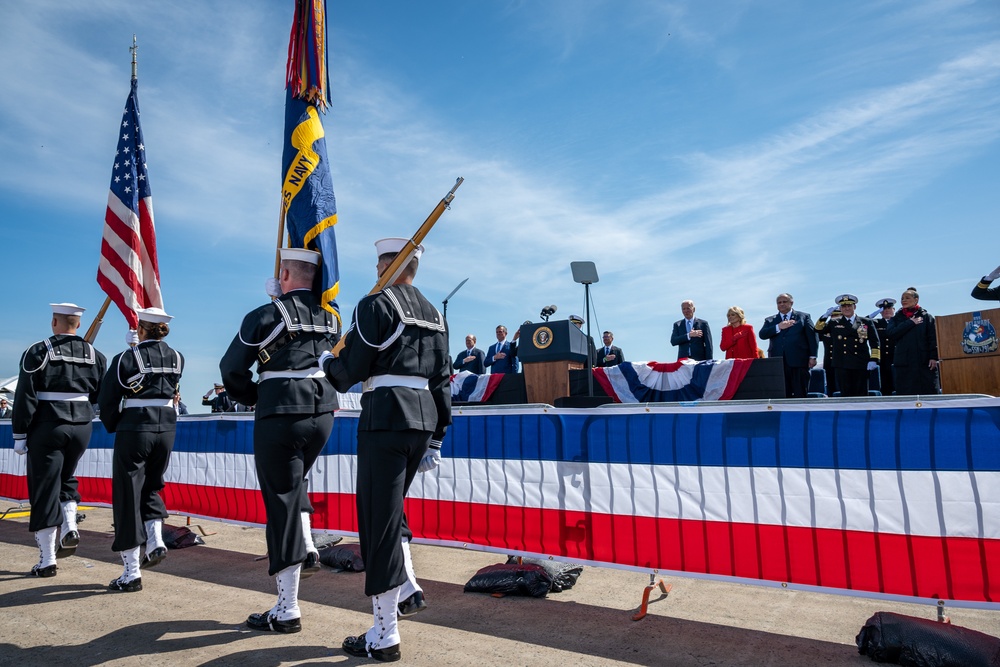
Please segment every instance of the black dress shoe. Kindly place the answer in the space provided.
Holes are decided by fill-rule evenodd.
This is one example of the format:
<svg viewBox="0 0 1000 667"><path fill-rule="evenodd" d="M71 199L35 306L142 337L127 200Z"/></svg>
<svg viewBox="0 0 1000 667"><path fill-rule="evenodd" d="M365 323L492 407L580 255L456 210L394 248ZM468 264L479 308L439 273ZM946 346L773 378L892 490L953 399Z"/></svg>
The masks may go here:
<svg viewBox="0 0 1000 667"><path fill-rule="evenodd" d="M282 633L296 633L301 631L301 622L299 618L282 621L270 616L270 610L259 614L252 614L247 618L246 625L251 629L263 631L272 631Z"/></svg>
<svg viewBox="0 0 1000 667"><path fill-rule="evenodd" d="M78 531L68 531L60 540L56 553L57 559L65 558L74 555L77 548L80 542L80 537Z"/></svg>
<svg viewBox="0 0 1000 667"><path fill-rule="evenodd" d="M412 616L427 608L427 604L421 591L417 591L407 598L398 603L398 615L403 618Z"/></svg>
<svg viewBox="0 0 1000 667"><path fill-rule="evenodd" d="M398 644L389 647L369 650L367 646L366 633L356 636L350 636L346 638L342 644L342 649L350 655L357 657L370 657L376 660L388 662L397 661L401 659L400 645Z"/></svg>
<svg viewBox="0 0 1000 667"><path fill-rule="evenodd" d="M110 591L123 592L137 592L142 590L142 584L141 577L125 582L120 578L111 581L108 587Z"/></svg>
<svg viewBox="0 0 1000 667"><path fill-rule="evenodd" d="M318 552L310 551L303 562L300 574L300 579L305 579L320 571L321 565Z"/></svg>
<svg viewBox="0 0 1000 667"><path fill-rule="evenodd" d="M30 573L34 576L44 578L48 578L56 576L57 568L55 564L45 567L41 567L41 563L33 565Z"/></svg>
<svg viewBox="0 0 1000 667"><path fill-rule="evenodd" d="M146 554L145 554L140 564L140 569L146 569L154 567L167 558L167 551L164 547L159 547Z"/></svg>

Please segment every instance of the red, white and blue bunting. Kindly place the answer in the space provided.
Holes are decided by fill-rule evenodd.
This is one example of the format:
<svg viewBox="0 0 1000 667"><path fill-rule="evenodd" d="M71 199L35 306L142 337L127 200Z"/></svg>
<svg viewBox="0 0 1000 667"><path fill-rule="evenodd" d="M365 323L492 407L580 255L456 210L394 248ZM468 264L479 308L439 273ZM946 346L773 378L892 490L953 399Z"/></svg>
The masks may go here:
<svg viewBox="0 0 1000 667"><path fill-rule="evenodd" d="M734 359L698 361L684 359L673 363L648 362L637 363L624 362L618 366L594 369L595 378L609 396L619 403L678 402L700 400L727 400L732 398L750 368L752 360Z"/></svg>
<svg viewBox="0 0 1000 667"><path fill-rule="evenodd" d="M819 401L752 405L718 402L689 405L608 406L592 409L458 407L443 447L444 461L435 472L418 475L405 505L409 524L420 542L543 556L614 567L871 596L1000 609L1000 449L1000 399L923 400L919 402L873 401L854 403ZM164 496L171 513L258 524L265 523L252 456L252 416L181 417ZM309 475L314 527L355 535L356 412L338 411L331 438ZM92 441L77 470L84 502L110 504L113 438L95 421ZM13 454L10 422L0 424L0 498L25 499L24 458Z"/></svg>
<svg viewBox="0 0 1000 667"><path fill-rule="evenodd" d="M497 388L503 378L503 374L475 374L469 371L461 371L451 377L451 390L452 400L466 402L486 402Z"/></svg>

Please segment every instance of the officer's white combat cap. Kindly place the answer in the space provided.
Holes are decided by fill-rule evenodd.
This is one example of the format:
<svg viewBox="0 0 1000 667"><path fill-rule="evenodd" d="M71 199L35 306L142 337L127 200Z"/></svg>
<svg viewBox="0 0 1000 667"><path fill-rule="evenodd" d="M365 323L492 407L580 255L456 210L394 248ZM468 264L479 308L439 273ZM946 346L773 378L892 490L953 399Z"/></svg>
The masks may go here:
<svg viewBox="0 0 1000 667"><path fill-rule="evenodd" d="M81 316L85 310L84 308L72 303L54 303L50 304L53 314Z"/></svg>
<svg viewBox="0 0 1000 667"><path fill-rule="evenodd" d="M136 312L139 320L152 323L168 323L174 318L160 308L154 307L143 309L137 309Z"/></svg>
<svg viewBox="0 0 1000 667"><path fill-rule="evenodd" d="M395 254L409 247L410 239L395 237L391 237L378 240L375 244L378 256L389 254ZM417 249L414 257L419 259L425 249L421 243Z"/></svg>
<svg viewBox="0 0 1000 667"><path fill-rule="evenodd" d="M877 308L884 309L895 305L897 301L893 298L884 298L877 301L875 305Z"/></svg>
<svg viewBox="0 0 1000 667"><path fill-rule="evenodd" d="M319 265L321 260L321 255L319 252L303 248L281 248L279 252L281 260L298 261L304 262L315 265Z"/></svg>
<svg viewBox="0 0 1000 667"><path fill-rule="evenodd" d="M850 294L842 294L837 296L835 302L838 305L853 305L857 304L858 300L857 296Z"/></svg>
<svg viewBox="0 0 1000 667"><path fill-rule="evenodd" d="M571 322L577 323L577 322L581 323L581 324L585 322L585 321L580 315L572 314L567 318Z"/></svg>

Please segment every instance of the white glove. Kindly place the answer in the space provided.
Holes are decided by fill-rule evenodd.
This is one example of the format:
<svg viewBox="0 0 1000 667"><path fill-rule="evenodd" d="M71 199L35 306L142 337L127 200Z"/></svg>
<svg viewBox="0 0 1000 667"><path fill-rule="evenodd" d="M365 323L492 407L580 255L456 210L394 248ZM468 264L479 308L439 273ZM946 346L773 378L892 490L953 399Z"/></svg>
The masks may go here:
<svg viewBox="0 0 1000 667"><path fill-rule="evenodd" d="M320 356L318 362L320 369L325 371L325 366L326 362L335 358L333 354L329 351L324 351Z"/></svg>
<svg viewBox="0 0 1000 667"><path fill-rule="evenodd" d="M867 365L867 370L870 371L876 370L878 367L878 363L874 361L869 361Z"/></svg>
<svg viewBox="0 0 1000 667"><path fill-rule="evenodd" d="M138 337L137 330L130 330L126 333L125 340L126 344L130 346L138 345L140 341Z"/></svg>
<svg viewBox="0 0 1000 667"><path fill-rule="evenodd" d="M1000 278L1000 265L994 271L989 274L985 276L985 279L991 282Z"/></svg>
<svg viewBox="0 0 1000 667"><path fill-rule="evenodd" d="M14 452L19 455L25 455L28 449L28 444L27 437L23 439L15 440L14 443Z"/></svg>
<svg viewBox="0 0 1000 667"><path fill-rule="evenodd" d="M828 319L836 308L836 306L835 306L828 308L828 309L824 314L822 317L824 319Z"/></svg>
<svg viewBox="0 0 1000 667"><path fill-rule="evenodd" d="M439 466L441 462L441 454L440 450L442 442L431 440L427 452L418 466L417 471L423 473L433 470Z"/></svg>
<svg viewBox="0 0 1000 667"><path fill-rule="evenodd" d="M877 317L881 312L881 309L880 309L873 311L869 316L868 315L869 319L873 319Z"/></svg>
<svg viewBox="0 0 1000 667"><path fill-rule="evenodd" d="M280 297L283 294L281 289L279 279L271 277L265 280L265 291L268 296L274 298Z"/></svg>

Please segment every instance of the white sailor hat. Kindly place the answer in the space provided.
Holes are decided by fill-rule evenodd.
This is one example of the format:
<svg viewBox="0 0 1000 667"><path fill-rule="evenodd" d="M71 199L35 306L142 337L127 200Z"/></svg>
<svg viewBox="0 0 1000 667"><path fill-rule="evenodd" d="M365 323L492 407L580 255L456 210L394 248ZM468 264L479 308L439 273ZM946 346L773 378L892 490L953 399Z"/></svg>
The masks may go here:
<svg viewBox="0 0 1000 667"><path fill-rule="evenodd" d="M143 309L135 309L139 320L152 323L168 323L174 318L160 308L154 307Z"/></svg>
<svg viewBox="0 0 1000 667"><path fill-rule="evenodd" d="M845 293L840 295L836 297L835 302L838 305L856 305L858 302L858 297L854 295Z"/></svg>
<svg viewBox="0 0 1000 667"><path fill-rule="evenodd" d="M315 265L319 265L321 260L321 254L316 251L303 248L279 248L280 260L299 261Z"/></svg>
<svg viewBox="0 0 1000 667"><path fill-rule="evenodd" d="M387 254L396 254L408 247L410 243L410 239L395 237L391 237L378 240L375 243L378 257ZM425 249L423 245L419 244L413 258L419 259Z"/></svg>
<svg viewBox="0 0 1000 667"><path fill-rule="evenodd" d="M883 309L894 306L897 301L892 298L884 298L877 301L875 305L878 309Z"/></svg>
<svg viewBox="0 0 1000 667"><path fill-rule="evenodd" d="M81 316L85 310L84 308L72 303L51 303L50 306L54 315L55 314Z"/></svg>
<svg viewBox="0 0 1000 667"><path fill-rule="evenodd" d="M569 322L579 323L583 323L586 321L580 316L575 314L571 314L568 318Z"/></svg>

